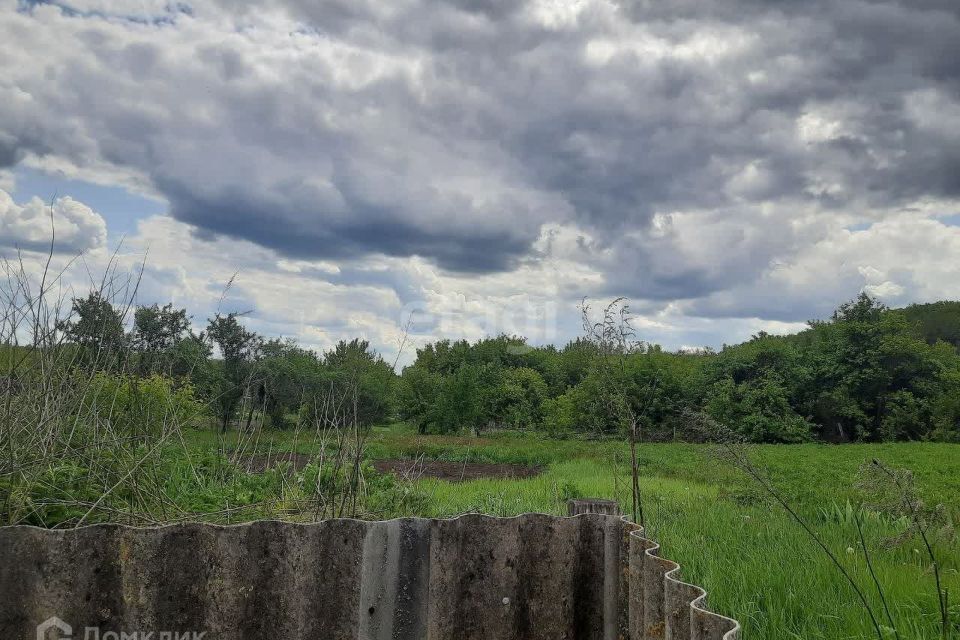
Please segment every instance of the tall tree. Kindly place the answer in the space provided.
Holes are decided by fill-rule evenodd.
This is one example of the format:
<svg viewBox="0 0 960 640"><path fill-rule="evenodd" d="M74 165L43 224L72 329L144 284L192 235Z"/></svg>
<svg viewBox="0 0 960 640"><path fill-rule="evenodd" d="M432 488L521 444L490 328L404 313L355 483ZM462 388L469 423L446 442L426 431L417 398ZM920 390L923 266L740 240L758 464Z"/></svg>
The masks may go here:
<svg viewBox="0 0 960 640"><path fill-rule="evenodd" d="M101 365L114 363L121 357L126 341L121 313L98 291L91 291L87 298L73 298L71 316L61 326L68 340L79 346L83 358L89 363L95 362Z"/></svg>
<svg viewBox="0 0 960 640"><path fill-rule="evenodd" d="M365 425L373 425L384 421L392 413L393 387L396 375L391 366L382 359L370 346L368 340L354 339L348 342L342 340L331 350L324 354L324 362L333 381L336 393L342 397L350 397L356 400L357 420Z"/></svg>
<svg viewBox="0 0 960 640"><path fill-rule="evenodd" d="M422 364L413 364L404 369L397 385L396 392L396 402L400 417L411 422L416 426L419 433L424 434L433 426L439 426L441 421L439 397L441 393L442 375L430 370Z"/></svg>
<svg viewBox="0 0 960 640"><path fill-rule="evenodd" d="M236 413L246 392L250 390L250 384L253 371L252 365L259 353L261 340L257 334L246 329L238 320L237 314L231 313L225 316L218 314L208 322L207 335L219 348L222 359L222 368L217 380L217 387L214 405L221 421L221 432L225 433Z"/></svg>
<svg viewBox="0 0 960 640"><path fill-rule="evenodd" d="M264 390L264 411L270 419L271 427L282 428L286 426L288 414L296 414L302 406L315 406L323 388L325 367L315 352L299 347L294 340L273 339L263 343L262 358L258 367Z"/></svg>
<svg viewBox="0 0 960 640"><path fill-rule="evenodd" d="M139 368L142 375L159 371L169 373L175 347L189 334L190 322L185 309L176 309L169 303L161 307L156 304L148 306L138 306L134 314L134 325L130 337L131 346L139 355Z"/></svg>

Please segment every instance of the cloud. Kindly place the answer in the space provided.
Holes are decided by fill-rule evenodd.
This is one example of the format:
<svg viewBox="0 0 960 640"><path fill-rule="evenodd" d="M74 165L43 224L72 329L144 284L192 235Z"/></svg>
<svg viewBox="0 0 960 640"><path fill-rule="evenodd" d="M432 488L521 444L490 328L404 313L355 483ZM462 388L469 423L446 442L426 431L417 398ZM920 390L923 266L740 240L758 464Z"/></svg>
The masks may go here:
<svg viewBox="0 0 960 640"><path fill-rule="evenodd" d="M851 299L862 291L877 297L891 306L943 299L960 299L960 265L952 258L960 249L960 228L910 212L901 212L864 229L836 231L797 250L791 259L774 265L757 279L683 304L684 311L692 315L712 317L755 317L792 322L827 317L840 302Z"/></svg>
<svg viewBox="0 0 960 640"><path fill-rule="evenodd" d="M756 233L790 233L790 210L814 208L820 216L898 206L926 197L960 198L960 145L938 113L956 114L960 18L949 3L817 3L816 7L742 0L703 10L699 3L526 2L414 0L402 3L358 2L196 3L188 10L156 3L109 9L105 2L73 3L71 12L47 4L5 13L0 21L6 56L0 113L0 162L68 163L97 172L127 172L169 200L172 215L206 233L243 238L298 259L347 259L366 255L421 256L447 269L470 272L509 271L531 255L544 225L570 223L587 230L601 247L636 256L634 274L655 273L652 297L692 297L761 275L767 262L739 265L727 279L695 267L663 266L662 242L648 240L656 217L699 210L708 225L722 212L730 226L762 204L774 212Z"/></svg>
<svg viewBox="0 0 960 640"><path fill-rule="evenodd" d="M68 196L58 198L50 205L35 197L21 205L16 203L8 192L0 188L0 249L21 249L33 251L48 251L51 246L51 227L55 233L53 250L59 253L77 253L105 246L107 230L104 219L92 209Z"/></svg>
<svg viewBox="0 0 960 640"><path fill-rule="evenodd" d="M250 320L264 331L301 335L316 346L360 330L386 349L411 310L424 317L417 337L470 336L504 329L560 342L577 332L575 302L581 297L630 296L655 336L672 345L723 342L723 326L734 334L796 326L864 290L895 304L957 295L956 230L942 221L960 212L960 13L951 0L772 2L737 0L722 3L633 1L363 0L174 3L76 0L58 5L5 1L0 10L0 187L17 164L156 195L168 202L170 214L143 223L131 246L151 250L143 295L173 297L206 313L219 302L220 288L238 268L242 275L224 304L258 310ZM62 213L78 230L70 250L104 246L104 234ZM36 215L15 214L21 240L43 238ZM556 330L535 318L557 311Z"/></svg>

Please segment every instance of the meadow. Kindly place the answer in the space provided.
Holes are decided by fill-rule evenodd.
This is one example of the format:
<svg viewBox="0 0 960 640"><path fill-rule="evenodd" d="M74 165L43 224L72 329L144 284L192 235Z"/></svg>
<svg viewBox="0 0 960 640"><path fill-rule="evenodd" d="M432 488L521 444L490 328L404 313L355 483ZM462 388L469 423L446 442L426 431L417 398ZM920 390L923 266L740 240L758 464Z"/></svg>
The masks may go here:
<svg viewBox="0 0 960 640"><path fill-rule="evenodd" d="M143 526L189 521L229 524L267 518L309 522L330 518L450 517L471 511L506 516L527 512L565 514L569 498L615 498L628 513L633 501L630 441L638 438L639 491L647 534L684 568L685 578L708 589L713 609L742 621L745 639L960 638L960 547L953 526L960 515L960 443L960 381L960 351L942 326L957 326L960 304L935 305L913 320L862 296L797 336L760 336L717 353L671 353L629 341L629 330L607 306L603 321L564 347L529 348L510 336L427 345L400 374L363 340L343 341L322 355L282 339L267 339L246 329L234 313L209 319L205 332L193 333L185 308L137 306L130 331L122 309L99 291L73 301L69 314L30 289L22 275L9 325L0 335L0 524L68 528L108 521ZM923 506L864 474L884 468L907 469ZM723 447L679 441L729 442L750 458L754 477L722 457ZM475 464L501 465L490 478L465 470ZM941 593L948 594L948 631L941 633ZM416 470L428 463L447 474L442 480ZM507 477L504 465L522 465L526 478ZM923 521L931 551L915 525ZM948 323L923 323L946 313ZM457 464L470 479L458 482Z"/></svg>
<svg viewBox="0 0 960 640"><path fill-rule="evenodd" d="M649 533L662 543L664 555L681 563L686 578L707 588L713 609L741 620L747 639L822 638L830 640L877 637L850 587L802 529L749 478L717 458L709 445L658 443L640 445L641 491ZM861 514L866 545L901 638L939 638L939 616L932 571L919 538L908 533L906 520L860 507L869 498L856 484L860 466L875 459L914 472L918 489L927 505L943 504L952 522L960 511L960 445L923 443L841 445L753 445L749 453L778 489L824 540L859 583L878 613L883 607L869 575L854 516ZM407 485L419 498L393 514L444 517L470 512L510 515L531 511L565 515L567 499L575 497L618 498L625 512L630 509L629 447L617 441L551 440L535 434L500 432L481 438L447 435L421 435L402 425L374 428L366 448L369 459L409 459L541 465L541 475L523 479L490 478L456 482L428 478L412 479ZM949 528L934 533L944 583L951 594L960 594L960 546ZM288 434L264 435L258 446L263 450L309 450L309 444L295 445ZM955 630L960 624L960 598L954 596L951 607Z"/></svg>

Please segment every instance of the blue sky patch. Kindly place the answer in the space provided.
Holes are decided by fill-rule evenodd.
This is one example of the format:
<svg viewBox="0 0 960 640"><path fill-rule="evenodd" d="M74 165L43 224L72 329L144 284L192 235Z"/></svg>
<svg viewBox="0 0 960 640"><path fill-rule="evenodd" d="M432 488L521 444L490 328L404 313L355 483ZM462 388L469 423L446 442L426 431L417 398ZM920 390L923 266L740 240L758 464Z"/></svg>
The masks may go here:
<svg viewBox="0 0 960 640"><path fill-rule="evenodd" d="M85 204L101 215L106 222L111 241L117 240L124 235L129 235L135 232L139 221L151 216L166 213L168 208L165 202L133 193L120 186L105 186L79 180L70 179L60 176L53 176L37 170L20 166L14 170L15 184L13 195L15 201L22 204L35 196L49 202L55 197L69 196Z"/></svg>

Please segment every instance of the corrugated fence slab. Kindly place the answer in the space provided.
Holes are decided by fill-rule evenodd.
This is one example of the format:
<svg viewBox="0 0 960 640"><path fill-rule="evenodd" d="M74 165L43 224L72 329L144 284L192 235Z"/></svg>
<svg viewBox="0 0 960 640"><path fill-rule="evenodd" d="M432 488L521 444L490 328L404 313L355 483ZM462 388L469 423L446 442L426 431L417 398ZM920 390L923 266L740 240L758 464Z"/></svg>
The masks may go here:
<svg viewBox="0 0 960 640"><path fill-rule="evenodd" d="M202 638L206 640L369 639L493 640L508 639L653 639L728 640L740 637L737 622L705 610L703 590L680 581L678 565L658 557L656 544L642 537L640 527L614 516L592 514L570 517L527 514L507 519L472 514L449 520L407 519L376 522L337 519L307 525L267 521L231 526L180 524L148 529L103 524L70 530L48 530L21 526L0 528L0 639L38 638L37 627L46 621L51 638L66 637L57 627L71 626L72 638L89 640Z"/></svg>

